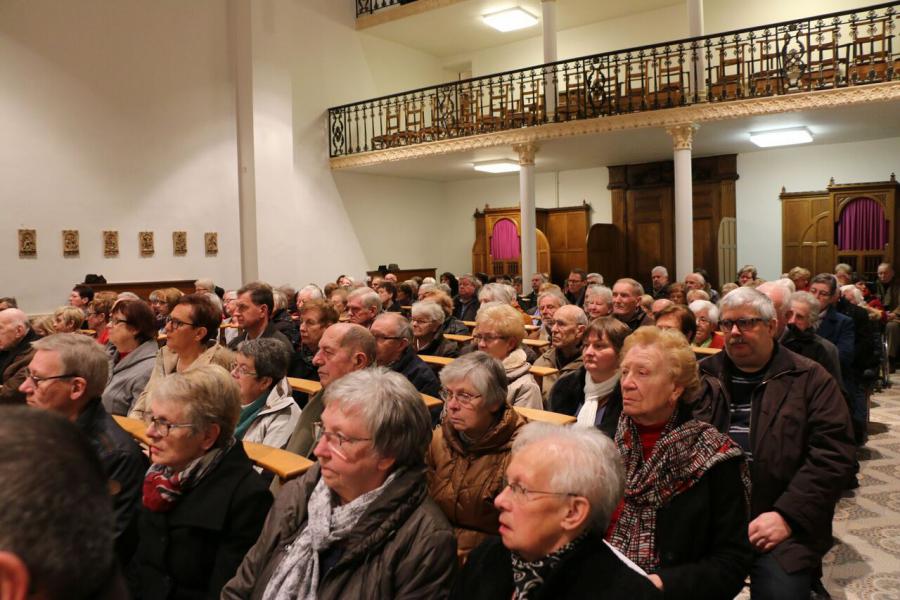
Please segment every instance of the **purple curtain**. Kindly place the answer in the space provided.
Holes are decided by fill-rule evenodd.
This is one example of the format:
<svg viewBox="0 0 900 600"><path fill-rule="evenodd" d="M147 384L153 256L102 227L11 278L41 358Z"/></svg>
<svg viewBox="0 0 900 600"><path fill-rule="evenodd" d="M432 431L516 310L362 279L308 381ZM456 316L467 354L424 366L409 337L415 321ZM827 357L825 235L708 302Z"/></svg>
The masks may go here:
<svg viewBox="0 0 900 600"><path fill-rule="evenodd" d="M491 255L494 260L518 260L520 256L520 242L515 224L510 219L500 219L494 226L491 239Z"/></svg>
<svg viewBox="0 0 900 600"><path fill-rule="evenodd" d="M842 211L837 227L837 245L839 250L883 250L887 242L888 236L888 224L885 219L883 210L880 204L871 198L862 197L852 200Z"/></svg>

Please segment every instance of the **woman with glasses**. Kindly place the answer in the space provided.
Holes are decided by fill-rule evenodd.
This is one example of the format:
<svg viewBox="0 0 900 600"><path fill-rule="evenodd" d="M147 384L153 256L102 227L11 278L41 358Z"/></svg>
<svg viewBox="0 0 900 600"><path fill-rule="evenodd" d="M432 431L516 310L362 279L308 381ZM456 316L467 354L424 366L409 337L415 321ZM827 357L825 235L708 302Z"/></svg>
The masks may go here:
<svg viewBox="0 0 900 600"><path fill-rule="evenodd" d="M194 368L210 364L216 364L230 371L234 362L234 353L216 342L222 317L221 310L213 304L205 294L191 294L180 297L175 307L166 318L166 345L159 350L150 379L146 387L127 416L135 418L144 418L147 411L150 394L165 378L174 373L182 373Z"/></svg>
<svg viewBox="0 0 900 600"><path fill-rule="evenodd" d="M291 388L286 376L291 357L283 343L274 338L259 338L242 342L238 347L232 372L240 390L241 412L235 431L235 437L239 440L255 442L277 448L284 448L302 411L293 400Z"/></svg>
<svg viewBox="0 0 900 600"><path fill-rule="evenodd" d="M690 401L700 386L695 355L681 332L642 326L625 340L621 370L623 413L614 439L625 464L625 498L615 514L606 536L610 543L647 572L666 598L711 599L733 598L740 592L754 556L748 539L749 475L743 451L733 440L710 425L693 418Z"/></svg>
<svg viewBox="0 0 900 600"><path fill-rule="evenodd" d="M236 570L244 555L259 535L272 502L272 496L234 435L240 411L239 388L226 371L217 365L206 365L167 378L152 394L147 421L151 463L143 487L143 504L139 520L140 543L134 560L135 584L134 597L148 599L177 598L218 598L223 586Z"/></svg>
<svg viewBox="0 0 900 600"><path fill-rule="evenodd" d="M155 321L151 310L143 301L124 300L116 303L109 320L109 342L112 349L112 366L111 377L102 395L103 404L109 414L126 416L145 388L151 376L158 350Z"/></svg>
<svg viewBox="0 0 900 600"><path fill-rule="evenodd" d="M502 474L506 477L493 503L499 512L499 537L492 536L473 551L454 585L450 598L462 600L527 599L575 599L598 598L617 600L642 600L662 597L643 573L603 541L603 532L623 492L623 477L621 461L612 440L592 428L573 428L531 422L521 429L513 444L511 457Z"/></svg>
<svg viewBox="0 0 900 600"><path fill-rule="evenodd" d="M498 534L498 514L492 499L502 490L501 480L509 459L512 441L526 420L508 403L504 370L500 362L484 352L476 351L457 359L443 368L440 374L445 411L440 427L435 430L426 460L429 467L429 492L453 525L457 540L459 559L464 561L469 552L488 536Z"/></svg>
<svg viewBox="0 0 900 600"><path fill-rule="evenodd" d="M696 300L690 303L689 308L694 314L696 318L696 332L692 344L694 346L715 349L720 349L724 348L724 335L718 331L718 323L719 311L715 304L709 301L703 300Z"/></svg>
<svg viewBox="0 0 900 600"><path fill-rule="evenodd" d="M117 298L115 292L98 292L88 306L85 316L87 328L94 331L94 337L99 344L106 346L109 341L109 333L108 322L110 318L111 310Z"/></svg>
<svg viewBox="0 0 900 600"><path fill-rule="evenodd" d="M171 313L177 303L179 298L185 294L176 288L163 288L152 291L149 296L150 306L156 320L157 328L161 333L164 331L166 317Z"/></svg>
<svg viewBox="0 0 900 600"><path fill-rule="evenodd" d="M378 367L351 372L325 387L323 397L325 407L317 428L318 439L314 452L319 462L302 476L282 486L264 531L220 596L226 600L253 598L317 598L321 600L352 598L445 598L456 566L454 532L428 495L423 459L431 437L430 416L417 390L401 375Z"/></svg>
<svg viewBox="0 0 900 600"><path fill-rule="evenodd" d="M530 371L531 367L524 349L520 347L525 335L525 330L518 311L505 303L494 302L482 305L477 314L473 340L477 349L486 353L502 362L508 381L507 399L510 405L530 408L543 409L541 390Z"/></svg>
<svg viewBox="0 0 900 600"><path fill-rule="evenodd" d="M411 323L414 339L413 343L416 354L454 358L459 355L459 346L458 342L445 338L443 327L445 320L445 310L440 304L431 300L423 300L412 305L411 318Z"/></svg>

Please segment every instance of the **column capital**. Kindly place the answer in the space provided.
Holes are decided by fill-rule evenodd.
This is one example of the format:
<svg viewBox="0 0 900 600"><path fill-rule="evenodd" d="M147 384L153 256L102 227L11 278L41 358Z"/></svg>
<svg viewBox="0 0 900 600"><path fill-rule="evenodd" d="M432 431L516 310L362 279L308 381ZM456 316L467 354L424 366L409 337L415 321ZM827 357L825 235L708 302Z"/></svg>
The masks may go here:
<svg viewBox="0 0 900 600"><path fill-rule="evenodd" d="M666 127L667 133L672 137L675 150L691 149L694 132L699 128L699 125L694 123L687 123Z"/></svg>
<svg viewBox="0 0 900 600"><path fill-rule="evenodd" d="M539 146L532 142L519 144L513 144L513 150L517 152L520 166L534 165L535 155L539 148Z"/></svg>

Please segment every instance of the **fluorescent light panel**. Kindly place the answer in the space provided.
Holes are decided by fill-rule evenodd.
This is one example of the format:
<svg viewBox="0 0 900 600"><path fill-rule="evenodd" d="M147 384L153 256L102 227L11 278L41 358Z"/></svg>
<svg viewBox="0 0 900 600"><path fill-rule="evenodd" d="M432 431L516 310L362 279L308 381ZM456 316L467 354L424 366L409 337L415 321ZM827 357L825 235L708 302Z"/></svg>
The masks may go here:
<svg viewBox="0 0 900 600"><path fill-rule="evenodd" d="M813 137L810 131L805 127L792 128L768 131L754 132L750 132L750 139L756 146L764 148L809 143L813 141Z"/></svg>
<svg viewBox="0 0 900 600"><path fill-rule="evenodd" d="M482 19L490 26L499 31L505 32L513 31L533 26L538 23L538 18L527 11L519 7L515 7L493 13L482 15Z"/></svg>
<svg viewBox="0 0 900 600"><path fill-rule="evenodd" d="M496 174L499 173L503 173L518 172L520 169L518 162L510 159L502 159L498 160L485 161L473 163L473 168L477 171Z"/></svg>

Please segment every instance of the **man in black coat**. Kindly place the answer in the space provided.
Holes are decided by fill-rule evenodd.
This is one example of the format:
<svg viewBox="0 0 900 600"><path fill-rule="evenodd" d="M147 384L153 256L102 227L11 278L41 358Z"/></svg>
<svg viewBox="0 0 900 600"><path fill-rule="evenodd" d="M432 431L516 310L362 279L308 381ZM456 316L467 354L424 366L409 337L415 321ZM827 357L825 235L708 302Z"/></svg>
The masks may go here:
<svg viewBox="0 0 900 600"><path fill-rule="evenodd" d="M476 277L470 274L465 274L460 276L458 280L459 288L459 294L453 299L454 303L453 316L462 321L474 321L479 307L478 292L482 285L481 281Z"/></svg>
<svg viewBox="0 0 900 600"><path fill-rule="evenodd" d="M416 353L413 347L413 334L408 319L397 313L383 313L376 318L370 329L376 341L376 364L393 370L405 376L419 392L437 397L440 392L440 384L434 372Z"/></svg>
<svg viewBox="0 0 900 600"><path fill-rule="evenodd" d="M17 308L8 308L0 312L0 404L24 402L25 398L24 394L18 390L24 380L28 365L34 353L31 343L39 338L31 328L26 314Z"/></svg>
<svg viewBox="0 0 900 600"><path fill-rule="evenodd" d="M259 282L252 282L239 289L237 301L235 302L233 318L241 329L241 333L229 342L228 348L235 351L241 342L248 339L257 339L261 337L278 339L293 353L294 349L289 339L275 327L271 320L274 310L274 298L272 288L267 284Z"/></svg>

